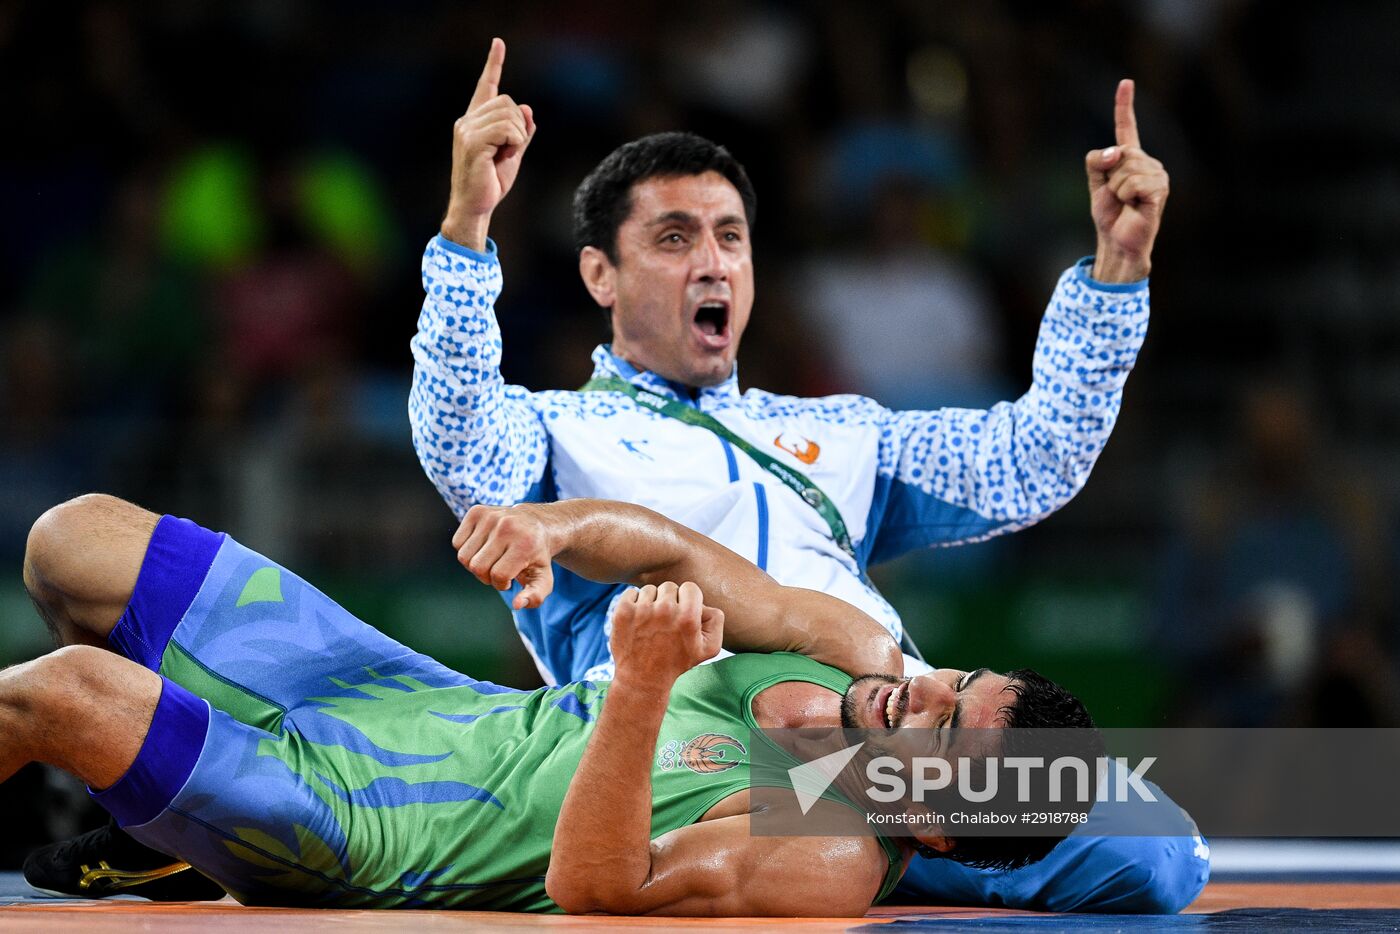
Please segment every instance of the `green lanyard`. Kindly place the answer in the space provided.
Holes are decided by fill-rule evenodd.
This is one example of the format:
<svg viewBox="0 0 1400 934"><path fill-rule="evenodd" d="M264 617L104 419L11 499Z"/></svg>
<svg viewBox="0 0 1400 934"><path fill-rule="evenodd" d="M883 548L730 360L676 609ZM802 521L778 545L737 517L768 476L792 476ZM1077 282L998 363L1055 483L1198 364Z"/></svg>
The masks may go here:
<svg viewBox="0 0 1400 934"><path fill-rule="evenodd" d="M581 392L615 391L626 394L641 406L671 418L707 429L746 453L752 460L796 493L821 516L828 526L836 543L844 552L853 557L855 553L847 529L838 509L828 496L805 475L758 449L713 417L694 408L646 390L640 390L628 382L615 377L595 377L580 388Z"/></svg>

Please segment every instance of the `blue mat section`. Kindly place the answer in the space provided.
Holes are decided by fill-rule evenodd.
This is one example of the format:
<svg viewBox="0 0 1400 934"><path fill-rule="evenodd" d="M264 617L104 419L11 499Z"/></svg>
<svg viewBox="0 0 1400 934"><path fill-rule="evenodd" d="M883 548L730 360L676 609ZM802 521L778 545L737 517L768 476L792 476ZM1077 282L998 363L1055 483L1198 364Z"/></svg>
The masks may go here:
<svg viewBox="0 0 1400 934"><path fill-rule="evenodd" d="M901 932L925 934L955 927L984 934L1027 934L1038 931L1100 932L1117 931L1178 933L1188 931L1231 932L1238 931L1298 931L1357 932L1400 931L1400 909L1275 909L1240 909L1209 914L1164 916L1117 915L1064 915L971 919L929 918L900 918L888 924L870 924L849 929L860 934L897 934Z"/></svg>

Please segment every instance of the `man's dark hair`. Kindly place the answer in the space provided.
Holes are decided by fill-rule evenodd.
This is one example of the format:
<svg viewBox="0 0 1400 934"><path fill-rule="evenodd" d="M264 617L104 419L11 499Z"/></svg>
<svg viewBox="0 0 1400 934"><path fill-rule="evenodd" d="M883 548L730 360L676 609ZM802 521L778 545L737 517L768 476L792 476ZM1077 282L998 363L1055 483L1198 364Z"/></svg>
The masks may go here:
<svg viewBox="0 0 1400 934"><path fill-rule="evenodd" d="M632 212L632 186L651 178L695 175L716 171L734 185L742 201L748 226L752 229L756 214L756 193L743 166L723 147L695 134L686 132L665 132L647 136L620 146L600 162L578 187L573 200L573 227L576 252L591 245L603 251L614 265L618 264L617 231Z"/></svg>
<svg viewBox="0 0 1400 934"><path fill-rule="evenodd" d="M1067 690L1031 669L1020 669L1006 673L1011 680L1008 689L1016 695L1018 701L1001 709L1008 729L1002 732L1002 757L1044 755L1051 744L1058 755L1071 755L1085 759L1092 768L1103 753L1103 741L1083 703ZM975 835L956 838L956 847L945 855L954 861L978 868L1004 870L1019 868L1041 860L1063 839L1063 835L1015 836ZM1053 810L1088 812L1091 802L1080 805L1054 804ZM1050 827L1067 834L1077 825L1065 823ZM1038 801L1043 795L1045 788L1036 788L1033 793ZM1018 732L1027 728L1036 729L1035 735Z"/></svg>
<svg viewBox="0 0 1400 934"><path fill-rule="evenodd" d="M1003 709L1007 725L1012 728L1096 729L1095 725L1083 702L1059 685L1030 668L1009 671L1006 676L1012 681L1008 688L1018 699L1016 703Z"/></svg>

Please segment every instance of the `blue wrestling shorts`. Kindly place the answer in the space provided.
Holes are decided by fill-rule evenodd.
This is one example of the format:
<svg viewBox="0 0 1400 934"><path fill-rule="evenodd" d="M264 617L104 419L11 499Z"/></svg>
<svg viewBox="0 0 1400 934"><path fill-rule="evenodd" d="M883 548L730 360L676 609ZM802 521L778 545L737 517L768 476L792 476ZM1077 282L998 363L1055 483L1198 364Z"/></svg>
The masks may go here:
<svg viewBox="0 0 1400 934"><path fill-rule="evenodd" d="M529 694L473 680L381 634L295 575L225 536L166 515L154 531L129 605L109 637L114 650L162 675L162 695L138 757L121 780L93 795L137 841L189 862L244 903L378 907L466 906L512 910L550 910L540 871L503 876L470 854L472 830L498 813L491 792L463 777L491 756L472 754L464 725L498 710L520 710Z"/></svg>

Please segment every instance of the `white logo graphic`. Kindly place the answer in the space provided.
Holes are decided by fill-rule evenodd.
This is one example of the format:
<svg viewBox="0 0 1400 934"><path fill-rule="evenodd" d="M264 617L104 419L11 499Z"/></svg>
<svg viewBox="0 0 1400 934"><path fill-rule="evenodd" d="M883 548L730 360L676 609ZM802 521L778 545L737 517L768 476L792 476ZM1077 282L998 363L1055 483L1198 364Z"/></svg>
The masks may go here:
<svg viewBox="0 0 1400 934"><path fill-rule="evenodd" d="M803 815L807 814L839 774L849 763L864 745L864 741L854 746L843 749L788 770L789 777Z"/></svg>

